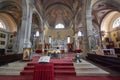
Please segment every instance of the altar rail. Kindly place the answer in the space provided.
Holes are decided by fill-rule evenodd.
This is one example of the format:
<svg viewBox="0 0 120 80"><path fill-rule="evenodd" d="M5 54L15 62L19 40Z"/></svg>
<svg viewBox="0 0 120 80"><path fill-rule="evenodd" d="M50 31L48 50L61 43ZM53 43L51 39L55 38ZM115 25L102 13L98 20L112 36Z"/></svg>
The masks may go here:
<svg viewBox="0 0 120 80"><path fill-rule="evenodd" d="M120 71L120 58L118 57L113 57L105 56L94 54L92 54L88 53L87 55L87 59L88 59L96 63L98 63L104 66L105 67L107 67L114 70L119 71Z"/></svg>
<svg viewBox="0 0 120 80"><path fill-rule="evenodd" d="M6 55L0 56L0 66L8 63L22 59L22 54L10 54Z"/></svg>

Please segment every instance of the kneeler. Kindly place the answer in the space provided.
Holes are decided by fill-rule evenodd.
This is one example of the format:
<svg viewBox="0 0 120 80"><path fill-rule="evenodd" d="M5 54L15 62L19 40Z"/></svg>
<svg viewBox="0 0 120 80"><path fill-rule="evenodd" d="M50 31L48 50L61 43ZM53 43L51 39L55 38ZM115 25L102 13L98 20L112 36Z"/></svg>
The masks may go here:
<svg viewBox="0 0 120 80"><path fill-rule="evenodd" d="M37 64L34 69L34 73L33 80L54 80L54 67L53 63L47 63L43 64Z"/></svg>

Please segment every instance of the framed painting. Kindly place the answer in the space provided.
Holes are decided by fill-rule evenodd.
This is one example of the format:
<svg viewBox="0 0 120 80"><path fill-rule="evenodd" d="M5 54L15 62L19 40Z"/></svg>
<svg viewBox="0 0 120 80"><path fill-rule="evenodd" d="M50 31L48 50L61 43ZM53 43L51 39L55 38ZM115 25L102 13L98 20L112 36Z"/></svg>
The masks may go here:
<svg viewBox="0 0 120 80"><path fill-rule="evenodd" d="M102 49L102 51L104 54L105 55L115 55L115 53L114 49Z"/></svg>
<svg viewBox="0 0 120 80"><path fill-rule="evenodd" d="M24 48L23 51L23 60L30 60L31 52L31 48Z"/></svg>

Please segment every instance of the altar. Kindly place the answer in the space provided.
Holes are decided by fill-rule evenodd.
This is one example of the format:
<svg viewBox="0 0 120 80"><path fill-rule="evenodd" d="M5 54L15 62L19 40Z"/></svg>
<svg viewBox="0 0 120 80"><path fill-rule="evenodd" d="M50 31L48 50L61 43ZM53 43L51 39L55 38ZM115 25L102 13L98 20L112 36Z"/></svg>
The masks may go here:
<svg viewBox="0 0 120 80"><path fill-rule="evenodd" d="M60 58L61 52L59 49L55 49L53 50L49 50L47 51L47 55L51 57Z"/></svg>

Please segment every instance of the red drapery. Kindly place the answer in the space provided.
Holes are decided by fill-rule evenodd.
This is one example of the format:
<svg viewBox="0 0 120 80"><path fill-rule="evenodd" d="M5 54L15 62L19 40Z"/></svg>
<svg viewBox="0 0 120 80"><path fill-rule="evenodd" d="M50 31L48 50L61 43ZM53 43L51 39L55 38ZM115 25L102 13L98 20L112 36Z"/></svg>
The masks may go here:
<svg viewBox="0 0 120 80"><path fill-rule="evenodd" d="M46 64L39 64L35 66L34 75L34 76L33 80L54 80L54 65L52 63L48 63Z"/></svg>

